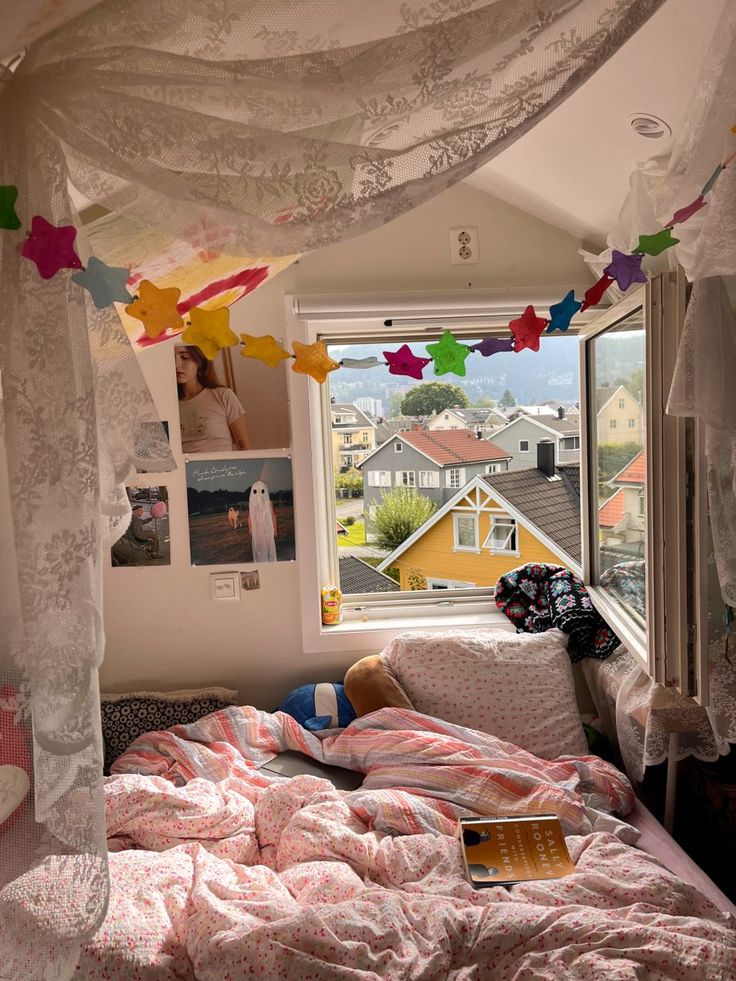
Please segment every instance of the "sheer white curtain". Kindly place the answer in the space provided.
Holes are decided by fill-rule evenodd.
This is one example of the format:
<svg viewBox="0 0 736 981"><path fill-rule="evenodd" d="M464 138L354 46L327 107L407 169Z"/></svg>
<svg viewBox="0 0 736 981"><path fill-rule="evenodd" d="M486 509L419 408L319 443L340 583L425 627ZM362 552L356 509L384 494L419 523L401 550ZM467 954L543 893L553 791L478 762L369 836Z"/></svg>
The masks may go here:
<svg viewBox="0 0 736 981"><path fill-rule="evenodd" d="M85 196L130 219L129 228L154 227L174 241L187 242L206 228L208 248L240 254L288 254L312 249L390 220L462 178L525 132L579 85L657 9L663 0L241 0L109 0L92 5L84 0L32 0L29 17L19 16L17 0L0 0L0 23L17 28L17 48L32 42L16 70L0 74L0 185L17 185L21 231L0 230L0 358L3 436L0 452L2 615L0 690L17 765L31 770L32 792L0 832L0 938L5 976L23 978L61 975L74 960L75 944L95 930L104 915L107 893L96 674L103 650L99 581L103 551L128 518L122 486L141 455L150 471L171 466L163 441L133 451L138 424L156 417L133 354L111 307L97 312L65 269L46 282L17 250L34 214L60 225L75 221L67 194L68 180ZM11 798L13 778L1 770L0 797ZM15 50L6 32L2 50ZM143 251L135 271L146 272Z"/></svg>

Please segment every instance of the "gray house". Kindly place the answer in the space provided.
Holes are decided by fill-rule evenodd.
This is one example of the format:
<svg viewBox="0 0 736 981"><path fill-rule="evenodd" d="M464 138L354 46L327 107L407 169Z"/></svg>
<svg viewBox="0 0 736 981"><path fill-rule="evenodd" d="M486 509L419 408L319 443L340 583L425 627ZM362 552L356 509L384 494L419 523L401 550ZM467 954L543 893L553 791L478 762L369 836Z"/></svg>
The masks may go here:
<svg viewBox="0 0 736 981"><path fill-rule="evenodd" d="M474 476L507 471L511 456L492 442L476 436L466 429L430 432L420 431L397 433L367 456L359 465L364 475L364 511L368 530L373 507L380 503L385 492L400 486L415 488L417 492L432 499L439 507Z"/></svg>
<svg viewBox="0 0 736 981"><path fill-rule="evenodd" d="M537 456L537 444L544 440L553 441L555 448L555 459L561 464L578 463L580 456L580 439L579 416L573 418L556 416L531 417L520 414L516 419L493 433L493 442L512 457L508 469L516 471L536 466Z"/></svg>
<svg viewBox="0 0 736 981"><path fill-rule="evenodd" d="M494 431L507 424L508 420L500 411L490 408L462 408L458 406L453 406L434 414L427 419L425 428L429 431L467 429L488 439Z"/></svg>

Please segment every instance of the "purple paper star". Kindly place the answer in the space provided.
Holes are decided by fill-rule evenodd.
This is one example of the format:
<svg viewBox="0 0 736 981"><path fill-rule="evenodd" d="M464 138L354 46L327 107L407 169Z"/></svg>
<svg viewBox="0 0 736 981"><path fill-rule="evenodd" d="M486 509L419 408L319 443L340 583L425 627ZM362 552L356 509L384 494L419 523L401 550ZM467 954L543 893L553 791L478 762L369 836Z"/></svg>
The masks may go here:
<svg viewBox="0 0 736 981"><path fill-rule="evenodd" d="M476 344L470 346L470 350L479 352L485 358L497 353L513 351L514 345L514 341L512 337L506 337L502 338L494 337L488 337Z"/></svg>
<svg viewBox="0 0 736 981"><path fill-rule="evenodd" d="M700 210L708 204L704 199L702 193L697 197L691 203L675 212L671 220L668 222L666 227L670 227L676 224L685 222Z"/></svg>
<svg viewBox="0 0 736 981"><path fill-rule="evenodd" d="M81 261L75 251L74 244L77 232L73 226L54 226L37 214L32 219L31 232L19 248L21 254L35 263L42 278L51 279L61 268L83 269Z"/></svg>
<svg viewBox="0 0 736 981"><path fill-rule="evenodd" d="M383 353L389 366L389 373L395 375L404 376L408 376L419 380L423 380L422 370L430 363L431 358L424 358L415 356L407 344L405 344L395 352L385 351Z"/></svg>
<svg viewBox="0 0 736 981"><path fill-rule="evenodd" d="M647 277L640 267L644 255L639 253L625 254L614 249L612 253L612 261L603 271L604 275L611 277L616 280L619 289L626 292L633 283L647 283Z"/></svg>

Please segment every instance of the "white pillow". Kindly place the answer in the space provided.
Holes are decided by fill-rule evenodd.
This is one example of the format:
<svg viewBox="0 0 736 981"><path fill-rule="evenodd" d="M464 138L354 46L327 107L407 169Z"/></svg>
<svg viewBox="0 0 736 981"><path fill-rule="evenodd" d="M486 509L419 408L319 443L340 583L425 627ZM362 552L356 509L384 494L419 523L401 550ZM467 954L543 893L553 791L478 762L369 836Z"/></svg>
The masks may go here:
<svg viewBox="0 0 736 981"><path fill-rule="evenodd" d="M422 713L497 736L543 758L551 759L564 754L587 755L588 749L575 696L573 674L566 649L567 637L558 628L537 634L515 634L493 629L473 629L437 633L411 632L400 635L390 642L382 654L416 710Z"/></svg>

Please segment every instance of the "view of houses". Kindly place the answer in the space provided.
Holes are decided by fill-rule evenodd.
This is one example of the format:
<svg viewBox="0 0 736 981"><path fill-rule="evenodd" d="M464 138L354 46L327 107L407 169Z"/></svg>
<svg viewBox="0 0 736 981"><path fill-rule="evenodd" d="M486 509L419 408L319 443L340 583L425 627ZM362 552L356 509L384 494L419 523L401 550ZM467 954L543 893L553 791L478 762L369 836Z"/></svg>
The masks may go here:
<svg viewBox="0 0 736 981"><path fill-rule="evenodd" d="M549 562L581 571L580 508L580 412L576 402L517 405L512 397L511 404L476 407L454 405L423 415L382 416L382 400L363 398L353 403L331 404L333 467L335 472L341 588L345 594L425 589L438 590L493 586L502 574L528 562ZM623 383L597 391L598 468L600 567L611 579L622 564L643 560L645 532L645 462L642 405Z"/></svg>

